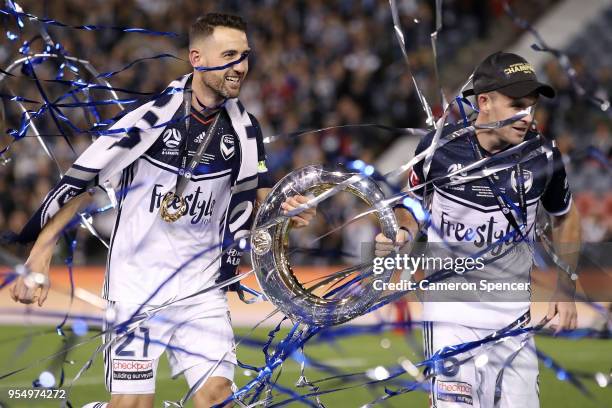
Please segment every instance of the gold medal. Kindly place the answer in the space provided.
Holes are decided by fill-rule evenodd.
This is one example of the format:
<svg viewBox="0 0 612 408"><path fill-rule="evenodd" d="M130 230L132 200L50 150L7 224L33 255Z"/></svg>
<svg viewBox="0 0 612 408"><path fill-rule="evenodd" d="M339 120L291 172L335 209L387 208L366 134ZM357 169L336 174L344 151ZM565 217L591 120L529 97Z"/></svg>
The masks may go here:
<svg viewBox="0 0 612 408"><path fill-rule="evenodd" d="M178 195L173 192L169 192L164 195L160 207L160 215L163 220L167 222L174 222L181 218L187 211L187 206L184 198ZM179 206L177 210L173 212L169 208L176 202L174 201L178 202Z"/></svg>

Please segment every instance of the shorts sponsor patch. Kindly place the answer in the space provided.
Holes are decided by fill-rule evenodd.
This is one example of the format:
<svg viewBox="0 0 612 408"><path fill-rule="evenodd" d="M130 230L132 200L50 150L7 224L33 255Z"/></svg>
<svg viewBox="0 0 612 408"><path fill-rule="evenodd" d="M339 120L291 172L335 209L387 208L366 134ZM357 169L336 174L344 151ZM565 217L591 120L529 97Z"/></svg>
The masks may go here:
<svg viewBox="0 0 612 408"><path fill-rule="evenodd" d="M123 360L113 359L113 363L112 367L114 380L144 380L153 378L153 360Z"/></svg>
<svg viewBox="0 0 612 408"><path fill-rule="evenodd" d="M472 391L472 387L469 383L454 381L436 381L436 396L438 401L443 401L463 403L469 405L473 405Z"/></svg>

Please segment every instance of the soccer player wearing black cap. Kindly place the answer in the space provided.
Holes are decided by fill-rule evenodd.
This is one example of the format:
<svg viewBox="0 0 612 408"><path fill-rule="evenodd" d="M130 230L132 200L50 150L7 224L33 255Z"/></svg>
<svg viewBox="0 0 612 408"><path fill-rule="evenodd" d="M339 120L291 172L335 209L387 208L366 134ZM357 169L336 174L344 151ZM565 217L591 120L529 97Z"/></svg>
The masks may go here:
<svg viewBox="0 0 612 408"><path fill-rule="evenodd" d="M480 64L475 72L473 80L473 89L464 92L464 96L475 95L480 112L476 121L476 125L498 121L508 118L522 110L535 106L539 95L551 98L555 97L555 91L548 85L538 82L534 69L527 61L515 54L498 52L489 56ZM533 119L532 112L522 119L508 126L492 130L477 130L478 143L489 153L496 153L510 145L515 145L522 142Z"/></svg>
<svg viewBox="0 0 612 408"><path fill-rule="evenodd" d="M409 178L411 188L433 180L427 187L418 188L413 192L429 209L431 216L427 224L418 226L406 210L396 210L399 222L415 236L419 229L424 230L429 243L446 242L441 247L452 246L455 257L478 256L484 258L484 268L463 271L441 270L449 275L443 281L453 283L489 282L522 284L515 291L455 291L440 293L425 290L422 294L425 350L428 357L445 347L480 340L503 331L525 327L530 321L530 273L533 263L536 212L540 206L554 218L552 238L558 254L572 268L576 267L580 236L579 218L572 199L560 154L554 143L537 132L533 120L533 109L539 97L554 97L555 93L551 87L538 81L533 67L518 55L499 52L488 56L475 70L472 89L464 95L474 95L479 112L471 128L465 122L445 126L430 165L421 162L414 166ZM533 339L519 334L443 361L431 368L431 404L435 407L539 407L537 382L538 368ZM557 330L575 328L577 321L572 282L567 273L560 271L555 296L549 304L547 318L558 316ZM445 176L484 158L493 160L485 167L500 166L503 170L475 178L464 178L473 172L460 172L449 179ZM376 256L386 256L396 245L382 235L376 236ZM483 125L507 119L520 114L521 118L501 128L483 128ZM421 139L415 154L421 153L431 145L435 131ZM408 231L400 230L395 243L408 241ZM427 280L440 275L440 270L424 270Z"/></svg>

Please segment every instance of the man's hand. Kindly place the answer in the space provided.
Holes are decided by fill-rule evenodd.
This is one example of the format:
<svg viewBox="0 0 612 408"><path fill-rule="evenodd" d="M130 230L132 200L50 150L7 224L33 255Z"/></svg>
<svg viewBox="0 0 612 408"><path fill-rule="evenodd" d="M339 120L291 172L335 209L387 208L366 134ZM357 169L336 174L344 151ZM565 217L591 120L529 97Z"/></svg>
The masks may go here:
<svg viewBox="0 0 612 408"><path fill-rule="evenodd" d="M316 215L316 208L309 208L292 217L291 220L294 228L299 228L307 226L310 222ZM284 210L284 214L286 214L290 211L309 201L307 197L300 195L289 197L281 204L281 208Z"/></svg>
<svg viewBox="0 0 612 408"><path fill-rule="evenodd" d="M49 268L53 252L49 250L43 251L37 251L34 247L25 265L28 271L32 271L33 274L40 274L45 278L43 283L38 282L34 279L34 275L19 276L13 285L10 290L11 296L14 301L26 304L31 304L37 302L41 307L47 297L50 288L49 275Z"/></svg>
<svg viewBox="0 0 612 408"><path fill-rule="evenodd" d="M400 229L396 236L396 241L394 242L381 233L378 234L375 239L375 257L384 257L386 256L398 247L401 248L408 240L408 234L406 230Z"/></svg>
<svg viewBox="0 0 612 408"><path fill-rule="evenodd" d="M559 324L556 326L555 333L556 334L563 330L572 330L577 328L577 312L575 302L571 301L562 302L558 301L550 301L546 318L550 320L559 314Z"/></svg>
<svg viewBox="0 0 612 408"><path fill-rule="evenodd" d="M48 276L49 274L49 268L55 246L58 239L65 228L77 214L80 208L84 207L91 202L93 195L92 191L85 191L72 199L63 206L46 224L38 236L33 246L28 259L25 264L27 270L33 272L24 276L19 276L11 288L11 296L14 301L29 304L33 303L37 301L39 306L42 306L47 297L50 285Z"/></svg>

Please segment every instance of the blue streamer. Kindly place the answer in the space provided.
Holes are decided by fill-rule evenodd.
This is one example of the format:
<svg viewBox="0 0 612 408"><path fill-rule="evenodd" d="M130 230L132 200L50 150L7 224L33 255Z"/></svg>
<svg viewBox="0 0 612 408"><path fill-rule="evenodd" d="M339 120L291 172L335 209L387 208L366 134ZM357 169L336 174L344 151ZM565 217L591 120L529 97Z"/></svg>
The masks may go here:
<svg viewBox="0 0 612 408"><path fill-rule="evenodd" d="M137 33L155 36L176 37L182 37L178 33L157 31L140 28L130 28L114 26L98 25L84 25L72 26L56 20L48 18L43 18L27 13L16 11L13 2L9 0L12 7L0 9L0 14L11 16L15 18L19 27L22 28L25 26L21 17L26 17L31 20L37 21L46 25L54 26L71 29L88 31L107 30L119 31L129 33Z"/></svg>
<svg viewBox="0 0 612 408"><path fill-rule="evenodd" d="M24 62L24 68L29 68L28 72L33 78L38 89L40 94L45 102L49 107L49 111L54 122L60 132L63 136L68 145L73 152L73 153L77 153L73 146L68 136L61 127L53 106L51 105L49 100L42 86L38 80L35 70L34 66L29 59ZM59 110L56 112L62 116Z"/></svg>
<svg viewBox="0 0 612 408"><path fill-rule="evenodd" d="M536 43L532 44L531 48L536 51L549 53L555 57L565 72L575 92L578 96L587 100L604 112L609 111L610 105L610 101L599 98L594 95L587 94L584 88L579 82L576 76L576 71L571 65L569 58L564 52L549 47L540 34L527 20L521 18L514 14L507 1L504 1L503 6L505 12L517 26L530 32L536 40Z"/></svg>
<svg viewBox="0 0 612 408"><path fill-rule="evenodd" d="M186 61L185 60L174 55L168 53L159 54L151 57L146 57L137 59L129 63L120 69L115 71L111 71L99 74L96 78L110 78L117 74L122 72L141 62L151 60L166 58L171 58L182 61Z"/></svg>

